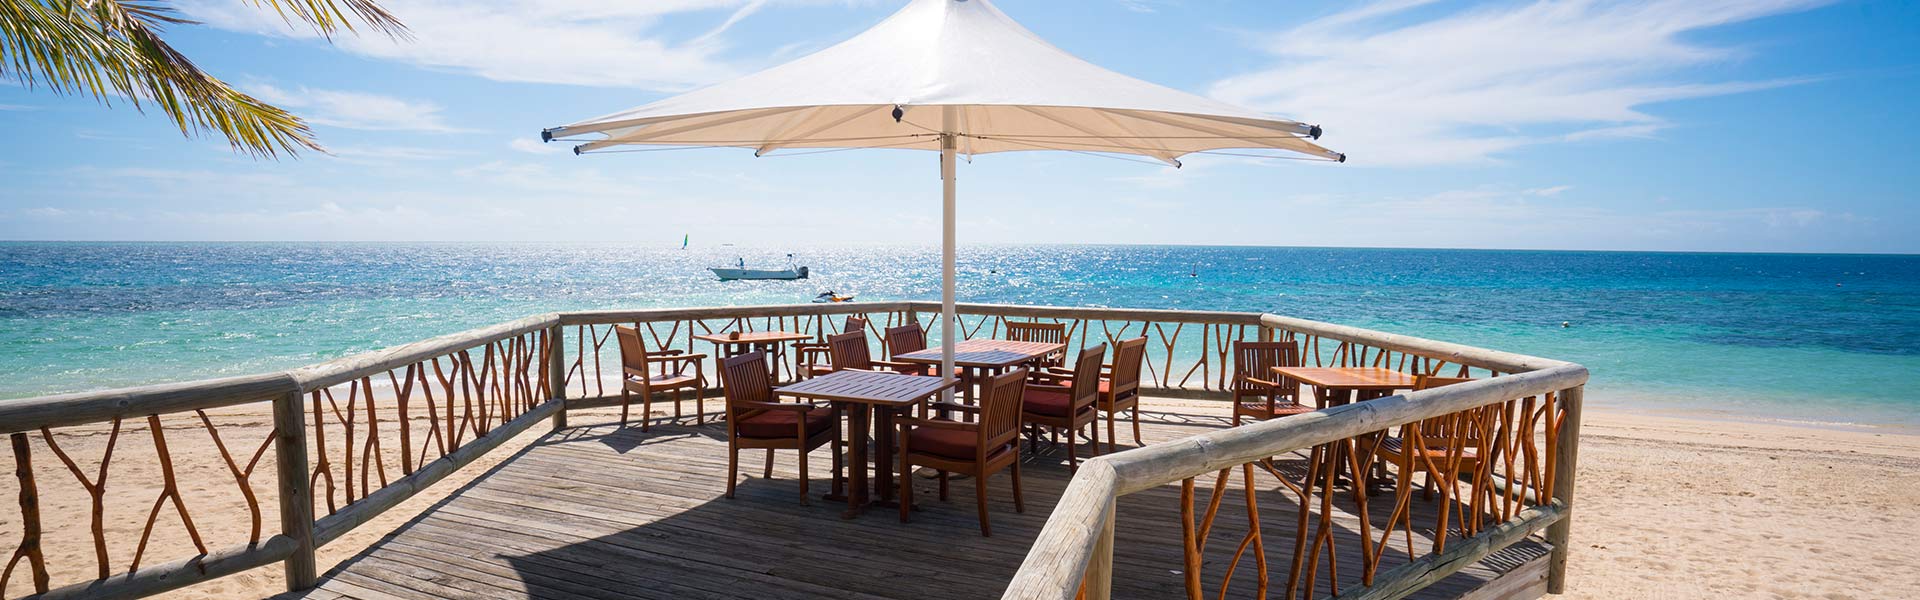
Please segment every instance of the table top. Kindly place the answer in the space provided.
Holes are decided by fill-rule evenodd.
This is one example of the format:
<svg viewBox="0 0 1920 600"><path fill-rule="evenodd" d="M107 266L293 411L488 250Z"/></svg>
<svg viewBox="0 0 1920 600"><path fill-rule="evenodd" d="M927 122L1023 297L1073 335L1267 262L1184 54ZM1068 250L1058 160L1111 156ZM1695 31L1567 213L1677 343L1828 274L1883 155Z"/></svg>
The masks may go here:
<svg viewBox="0 0 1920 600"><path fill-rule="evenodd" d="M1355 390L1381 390L1388 391L1414 388L1416 381L1416 376L1384 368L1374 367L1275 367L1271 370L1278 375L1299 381L1305 384L1321 388Z"/></svg>
<svg viewBox="0 0 1920 600"><path fill-rule="evenodd" d="M960 366L982 368L1001 368L1018 364L1062 350L1065 345L1057 343L1012 341L993 339L972 339L962 341L955 345L955 363ZM894 356L893 361L928 364L940 364L942 360L942 348L935 347L924 350Z"/></svg>
<svg viewBox="0 0 1920 600"><path fill-rule="evenodd" d="M720 344L739 344L770 343L805 340L810 339L812 335L782 331L755 331L753 332L742 332L738 338L733 338L727 333L717 333L693 336L694 339Z"/></svg>
<svg viewBox="0 0 1920 600"><path fill-rule="evenodd" d="M848 370L830 373L778 388L774 391L779 394L812 399L855 402L871 404L902 405L913 404L950 386L957 384L959 380L883 372Z"/></svg>

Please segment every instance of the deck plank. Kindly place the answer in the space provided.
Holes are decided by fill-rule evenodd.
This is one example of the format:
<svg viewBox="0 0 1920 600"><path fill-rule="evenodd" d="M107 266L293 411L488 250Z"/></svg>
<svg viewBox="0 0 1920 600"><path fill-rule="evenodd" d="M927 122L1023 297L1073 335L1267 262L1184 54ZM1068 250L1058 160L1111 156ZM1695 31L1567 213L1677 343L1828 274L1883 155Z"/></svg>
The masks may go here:
<svg viewBox="0 0 1920 600"><path fill-rule="evenodd" d="M736 499L725 499L726 447L720 425L656 424L650 432L604 424L580 426L545 436L330 572L313 591L282 595L287 598L383 600L420 597L630 600L660 598L841 598L856 600L897 598L962 599L998 597L1069 481L1062 448L1045 449L1022 465L1027 513L1014 513L1009 480L1004 473L988 481L995 537L980 537L972 505L973 481L954 480L949 501L939 501L934 480L912 479L920 509L903 525L893 509L875 509L854 520L839 518L844 505L814 498L811 507L799 504L794 453L778 452L774 479L760 479L761 453L743 451ZM1114 593L1123 599L1184 596L1178 485L1168 485L1123 497L1118 506ZM1537 587L1509 579L1490 585L1511 569L1517 579L1535 579L1545 546L1528 540L1416 594L1415 598L1460 598L1477 592L1506 597ZM1272 596L1283 597L1297 522L1297 500L1262 471L1255 480ZM1214 598L1249 522L1237 470L1203 556L1205 595ZM1176 411L1155 411L1151 400L1142 433L1150 444L1227 426L1221 415L1187 405ZM1359 568L1358 517L1350 512L1335 513L1338 565L1349 584ZM1427 552L1436 505L1415 499L1415 552ZM1235 568L1229 596L1252 597L1259 573L1250 556ZM824 449L811 455L812 490L829 490L829 454ZM1390 494L1379 494L1369 502L1376 539L1391 505ZM1408 562L1402 533L1383 557L1382 570ZM1279 457L1283 472L1304 472L1301 456ZM1215 483L1212 476L1196 479L1196 493L1204 501ZM1327 594L1330 582L1323 566L1317 594ZM1350 511L1352 503L1341 496L1335 507Z"/></svg>

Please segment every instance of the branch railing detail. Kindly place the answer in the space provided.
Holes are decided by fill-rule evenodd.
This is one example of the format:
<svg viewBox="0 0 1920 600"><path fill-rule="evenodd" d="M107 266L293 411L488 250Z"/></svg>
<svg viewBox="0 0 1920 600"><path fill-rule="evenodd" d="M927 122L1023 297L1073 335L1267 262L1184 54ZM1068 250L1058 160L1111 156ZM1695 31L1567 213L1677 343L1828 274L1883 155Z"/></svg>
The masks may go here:
<svg viewBox="0 0 1920 600"><path fill-rule="evenodd" d="M939 344L938 304L927 301L550 313L270 374L0 401L0 434L7 434L15 478L0 478L0 496L17 498L18 511L0 511L0 539L13 544L0 578L0 597L142 597L280 562L290 590L312 586L318 574L314 552L544 420L564 428L567 410L619 402L620 369L612 325L635 325L654 350L716 354L697 334L781 329L825 340L849 313L867 316L870 337L884 356L884 328L918 321ZM1578 385L1513 394L1512 385L1553 373L1560 384L1578 366L1256 313L1046 307L960 304L960 331L964 337L997 337L1011 320L1065 322L1077 346L1145 336L1150 340L1145 386L1158 394L1221 395L1230 382L1233 341L1292 339L1300 342L1311 364L1388 366L1421 373L1493 375L1498 394L1484 393L1482 382L1379 400L1316 414L1309 422L1337 424L1347 435L1315 439L1285 432L1288 449L1312 448L1388 427L1373 407L1439 393L1460 410L1498 405L1483 415L1506 459L1470 476L1514 483L1506 496L1475 496L1466 521L1479 540L1522 518L1563 515L1570 498L1566 461L1554 462L1577 425ZM1009 597L1049 597L1032 589L1077 588L1098 567L1099 537L1063 533L1054 522L1075 518L1095 532L1112 523L1108 512L1074 503L1115 497L1134 485L1192 484L1239 468L1248 477L1257 455L1195 469L1136 474L1141 465L1214 456L1213 447L1180 443L1104 457L1084 465L1036 548L1068 549L1066 566L1045 572L1023 567ZM88 528L48 528L43 517L59 511L88 515ZM184 475L212 473L228 481L221 486L184 485ZM782 375L793 377L800 365L789 356ZM1258 437L1270 424L1231 432ZM1191 502L1192 524L1207 521ZM1177 458L1140 459L1145 450ZM218 502L205 502L205 494L233 494ZM1543 448L1533 445L1536 430L1549 441ZM168 444L199 437L210 444ZM1384 562L1362 566L1372 576Z"/></svg>
<svg viewBox="0 0 1920 600"><path fill-rule="evenodd" d="M1375 366L1424 375L1475 378L1467 382L1342 405L1308 414L1256 423L1091 459L1081 466L1005 594L1007 599L1111 598L1117 505L1126 494L1178 484L1183 564L1167 566L1181 574L1187 598L1272 597L1400 598L1434 583L1487 556L1545 530L1549 592L1564 590L1580 406L1588 371L1580 365L1263 314L1261 336L1299 342L1305 366ZM1263 532L1261 517L1279 503L1289 512L1290 535ZM1416 523L1412 497L1438 494L1437 519ZM1227 510L1245 510L1244 528L1220 540L1220 516ZM1373 498L1377 472L1394 471L1391 495ZM1276 591L1272 550L1285 552L1285 575ZM1343 569L1338 547L1359 548L1359 564ZM1275 461L1304 452L1303 462L1289 473ZM1337 511L1357 517L1350 531L1335 523ZM1231 544L1229 552L1208 554L1210 542ZM1386 520L1376 530L1373 512L1384 509ZM1231 494L1240 497L1238 508L1225 500Z"/></svg>

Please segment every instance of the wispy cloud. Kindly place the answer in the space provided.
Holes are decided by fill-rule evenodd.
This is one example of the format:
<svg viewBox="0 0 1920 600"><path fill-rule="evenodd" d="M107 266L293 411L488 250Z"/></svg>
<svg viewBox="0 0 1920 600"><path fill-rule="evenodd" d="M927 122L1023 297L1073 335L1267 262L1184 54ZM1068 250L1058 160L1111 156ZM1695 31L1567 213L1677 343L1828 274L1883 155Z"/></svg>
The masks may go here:
<svg viewBox="0 0 1920 600"><path fill-rule="evenodd" d="M1688 37L1700 30L1813 8L1832 0L1719 0L1537 1L1517 6L1448 10L1435 0L1386 0L1355 7L1258 40L1259 46L1279 59L1274 67L1217 82L1210 91L1223 99L1326 125L1329 144L1349 153L1358 164L1456 164L1494 161L1504 152L1534 144L1650 136L1667 124L1641 109L1653 103L1739 93L1797 83L1805 80L1707 81L1700 68L1739 60L1743 49L1705 45Z"/></svg>
<svg viewBox="0 0 1920 600"><path fill-rule="evenodd" d="M424 67L470 74L498 81L567 84L677 91L739 74L740 69L721 55L728 49L720 35L769 4L771 0L514 0L482 3L463 0L390 0L382 4L408 25L413 39L400 42L370 35L338 37L335 44L354 54ZM214 26L231 30L298 38L317 38L313 31L289 27L269 10L264 11L244 0L193 0L182 3L187 13ZM703 33L687 37L661 25L663 18L690 13L727 11L723 20ZM855 0L786 0L782 3L855 4Z"/></svg>
<svg viewBox="0 0 1920 600"><path fill-rule="evenodd" d="M298 109L313 124L361 130L386 131L415 131L447 133L464 131L446 123L440 113L442 108L434 103L363 92L317 89L302 87L289 89L267 84L253 84L242 87L250 94L263 100L287 108Z"/></svg>
<svg viewBox="0 0 1920 600"><path fill-rule="evenodd" d="M544 143L528 138L514 138L508 143L509 148L524 153L545 155L558 154L568 147L564 144L554 144Z"/></svg>
<svg viewBox="0 0 1920 600"><path fill-rule="evenodd" d="M0 111L18 112L33 111L39 110L40 107L28 105L8 104L0 104Z"/></svg>

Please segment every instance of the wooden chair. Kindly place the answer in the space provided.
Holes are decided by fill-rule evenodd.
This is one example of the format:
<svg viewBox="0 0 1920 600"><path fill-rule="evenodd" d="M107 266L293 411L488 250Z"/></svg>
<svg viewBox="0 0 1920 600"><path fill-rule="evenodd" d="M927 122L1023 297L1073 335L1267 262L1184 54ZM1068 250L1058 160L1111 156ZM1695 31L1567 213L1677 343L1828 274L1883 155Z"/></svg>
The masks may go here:
<svg viewBox="0 0 1920 600"><path fill-rule="evenodd" d="M885 329L886 346L891 360L903 354L925 350L927 347L925 330L916 322L896 327ZM938 366L915 363L894 362L902 366L891 368L897 372L914 375L932 375L938 370Z"/></svg>
<svg viewBox="0 0 1920 600"><path fill-rule="evenodd" d="M1232 386L1233 426L1241 426L1243 417L1265 420L1312 412L1316 409L1300 403L1301 385L1295 380L1275 377L1272 368L1277 367L1292 367L1301 365L1300 351L1297 342L1289 341L1270 342L1234 342L1235 370ZM1259 397L1261 402L1245 402L1247 396Z"/></svg>
<svg viewBox="0 0 1920 600"><path fill-rule="evenodd" d="M1482 421L1487 413L1483 408L1441 416L1403 425L1398 436L1390 436L1380 441L1377 459L1396 471L1396 494L1399 500L1384 529L1390 532L1398 522L1406 526L1410 554L1413 536L1410 509L1412 475L1416 472L1426 472L1423 496L1430 500L1434 489L1438 488L1441 496L1434 552L1443 552L1452 499L1459 495L1459 473L1476 471L1484 442ZM1416 378L1415 390L1423 390L1472 381L1468 378L1446 378L1423 375ZM1389 534L1380 541L1380 550L1384 551ZM1468 510L1476 510L1478 506L1470 506Z"/></svg>
<svg viewBox="0 0 1920 600"><path fill-rule="evenodd" d="M831 360L828 340L817 342L799 342L792 345L795 355L796 364L800 366L801 377L810 377L832 372ZM863 315L847 315L840 334L865 331L869 322ZM822 364L822 360L829 361Z"/></svg>
<svg viewBox="0 0 1920 600"><path fill-rule="evenodd" d="M974 413L979 417L971 423L942 419L904 418L900 420L899 473L909 474L915 465L929 467L938 471L940 499L947 500L949 472L970 475L975 481L978 519L983 538L991 535L987 504L987 478L998 472L1010 468L1016 512L1025 513L1020 480L1020 427L1027 372L1016 369L987 381L987 390L979 407L940 402L941 408ZM912 476L901 476L899 486L899 514L901 522L908 522L912 506Z"/></svg>
<svg viewBox="0 0 1920 600"><path fill-rule="evenodd" d="M1037 428L1044 428L1056 434L1064 431L1068 437L1067 450L1070 468L1077 469L1076 439L1084 428L1097 424L1098 414L1096 406L1099 396L1099 375L1106 349L1106 344L1099 344L1082 350L1079 354L1071 379L1062 381L1062 385L1046 383L1030 383L1026 388L1022 412L1022 424ZM1098 451L1097 437L1090 437L1094 451ZM1032 436L1037 446L1039 436L1036 429Z"/></svg>
<svg viewBox="0 0 1920 600"><path fill-rule="evenodd" d="M1137 445L1144 445L1141 436L1139 410L1139 387L1145 352L1148 340L1145 336L1118 342L1115 348L1114 362L1109 368L1109 374L1100 383L1098 389L1099 394L1098 409L1106 414L1107 440L1107 453L1116 451L1116 435L1115 415L1122 410L1129 411L1131 415L1133 436Z"/></svg>
<svg viewBox="0 0 1920 600"><path fill-rule="evenodd" d="M826 372L817 372L815 375L844 370L893 371L915 366L911 364L872 359L868 339L864 330L835 335L828 338L831 361Z"/></svg>
<svg viewBox="0 0 1920 600"><path fill-rule="evenodd" d="M620 349L623 369L621 427L626 426L629 416L631 394L640 394L643 404L642 432L647 431L650 425L651 401L656 393L671 392L674 405L674 417L676 421L681 418L681 390L692 390L697 406L696 425L703 423L705 381L702 363L707 355L676 352L669 354L649 353L635 327L614 326ZM694 372L690 375L685 372L690 363Z"/></svg>
<svg viewBox="0 0 1920 600"><path fill-rule="evenodd" d="M1070 339L1066 331L1066 325L1061 323L1021 322L1010 321L1006 323L1006 339L1012 341L1055 343L1070 347ZM1064 366L1063 362L1066 352L1063 350L1029 362L1029 368L1035 371L1052 367Z"/></svg>
<svg viewBox="0 0 1920 600"><path fill-rule="evenodd" d="M764 352L756 351L723 360L721 369L726 405L729 451L728 476L725 497L733 499L737 476L739 452L744 449L762 448L767 450L763 478L772 478L774 450L789 449L798 451L801 504L809 505L809 455L812 450L831 443L833 494L840 495L843 469L841 429L839 425L840 411L837 406L818 407L802 403L780 403L775 397Z"/></svg>

